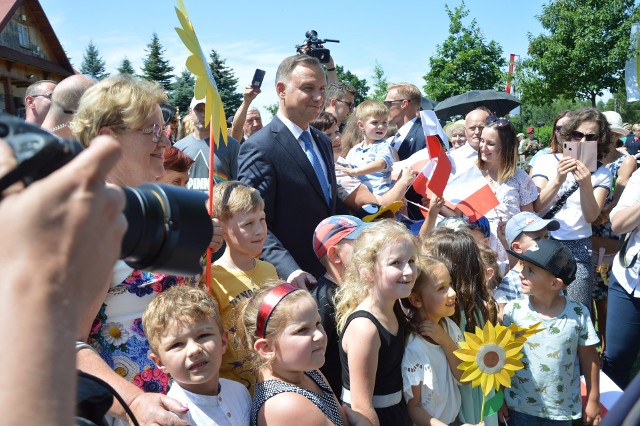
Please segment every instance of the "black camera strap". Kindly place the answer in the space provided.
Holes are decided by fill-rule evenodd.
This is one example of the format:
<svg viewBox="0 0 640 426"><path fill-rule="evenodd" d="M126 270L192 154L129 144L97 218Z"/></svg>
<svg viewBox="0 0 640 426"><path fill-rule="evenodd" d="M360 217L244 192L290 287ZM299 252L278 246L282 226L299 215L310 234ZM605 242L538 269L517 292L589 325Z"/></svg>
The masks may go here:
<svg viewBox="0 0 640 426"><path fill-rule="evenodd" d="M579 184L576 180L571 187L564 193L556 203L543 217L543 219L549 219L553 218L558 211L565 205L568 198L579 188Z"/></svg>

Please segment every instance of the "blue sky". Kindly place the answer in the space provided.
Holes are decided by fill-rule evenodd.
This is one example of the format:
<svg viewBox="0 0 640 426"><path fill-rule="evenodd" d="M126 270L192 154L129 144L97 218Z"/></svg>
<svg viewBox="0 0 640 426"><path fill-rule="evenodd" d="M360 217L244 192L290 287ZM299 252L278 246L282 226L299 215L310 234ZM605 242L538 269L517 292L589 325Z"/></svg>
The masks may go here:
<svg viewBox="0 0 640 426"><path fill-rule="evenodd" d="M328 44L336 63L370 82L375 62L381 64L390 82L410 82L421 88L424 83L422 77L429 69L429 58L448 35L449 20L445 10L445 3L452 8L459 5L460 1L427 0L398 2L373 0L368 1L336 0L310 1L248 0L238 3L232 1L184 0L190 17L205 53L214 48L234 71L242 87L249 82L256 68L267 70L262 92L253 103L261 108L277 101L273 80L278 63L285 57L295 53L294 45L302 43L306 30L315 29L320 38L340 39L340 44ZM187 53L174 29L178 24L174 9L175 2L168 0L90 1L56 0L39 0L53 28L75 67L80 68L83 53L92 39L106 63L107 71L112 73L126 55L138 71L153 32L157 32L177 75L183 68ZM535 16L541 12L543 1L467 0L465 4L470 13L466 22L475 17L487 40L495 40L502 46L506 60L511 53L525 56L528 44L527 33L539 34L543 30Z"/></svg>

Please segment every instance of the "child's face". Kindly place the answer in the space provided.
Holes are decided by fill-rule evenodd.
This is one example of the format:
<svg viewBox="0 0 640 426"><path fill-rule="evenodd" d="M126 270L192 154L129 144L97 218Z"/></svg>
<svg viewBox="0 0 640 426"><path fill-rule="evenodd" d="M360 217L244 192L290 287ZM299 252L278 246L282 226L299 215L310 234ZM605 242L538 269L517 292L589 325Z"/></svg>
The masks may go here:
<svg viewBox="0 0 640 426"><path fill-rule="evenodd" d="M551 291L555 291L552 287L555 277L548 271L540 267L526 261L523 261L524 265L523 269L520 273L520 278L522 282L522 290L524 294L536 295L545 293Z"/></svg>
<svg viewBox="0 0 640 426"><path fill-rule="evenodd" d="M529 249L533 244L543 239L548 239L548 231L545 227L544 229L538 231L528 232L523 232L518 241L518 246L514 246L513 250L519 253L523 253Z"/></svg>
<svg viewBox="0 0 640 426"><path fill-rule="evenodd" d="M222 222L223 236L229 248L235 251L255 258L261 254L267 233L267 227L263 208L259 208L251 212L239 212L235 213L227 220Z"/></svg>
<svg viewBox="0 0 640 426"><path fill-rule="evenodd" d="M368 118L364 121L358 121L358 125L363 132L366 140L370 142L374 142L382 139L386 137L387 130L388 126L388 115L375 115Z"/></svg>
<svg viewBox="0 0 640 426"><path fill-rule="evenodd" d="M317 305L311 297L300 297L296 303L288 305L289 313L289 319L286 326L276 341L276 358L274 362L274 368L292 371L306 371L318 369L324 365L327 342L326 334L323 328Z"/></svg>
<svg viewBox="0 0 640 426"><path fill-rule="evenodd" d="M401 240L392 242L381 249L378 255L375 267L375 284L372 291L377 292L381 300L395 300L408 297L415 283L417 276L417 267L416 263L417 255L413 244L405 240Z"/></svg>
<svg viewBox="0 0 640 426"><path fill-rule="evenodd" d="M421 302L421 306L419 306L424 318L431 320L438 323L442 318L452 316L455 312L456 293L451 286L451 278L446 267L439 265L431 272L435 279L427 279L428 283L420 290L418 295Z"/></svg>
<svg viewBox="0 0 640 426"><path fill-rule="evenodd" d="M226 350L227 340L226 334L222 333L219 326L213 318L207 318L196 321L192 324L175 320L160 337L157 354L151 354L151 358L161 371L171 375L184 389L197 394L212 395L217 394L218 388L219 371L223 354Z"/></svg>

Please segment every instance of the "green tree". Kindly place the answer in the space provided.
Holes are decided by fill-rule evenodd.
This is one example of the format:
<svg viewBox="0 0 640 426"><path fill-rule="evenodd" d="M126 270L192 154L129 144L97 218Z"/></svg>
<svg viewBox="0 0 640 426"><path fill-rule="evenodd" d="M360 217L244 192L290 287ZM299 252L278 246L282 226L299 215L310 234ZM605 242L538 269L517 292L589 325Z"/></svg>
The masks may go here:
<svg viewBox="0 0 640 426"><path fill-rule="evenodd" d="M277 112L279 108L279 103L275 103L268 105L264 108L271 114L272 118L275 117Z"/></svg>
<svg viewBox="0 0 640 426"><path fill-rule="evenodd" d="M100 55L97 48L91 40L83 55L83 61L80 68L80 73L92 76L100 80L110 75L105 72L105 62Z"/></svg>
<svg viewBox="0 0 640 426"><path fill-rule="evenodd" d="M623 122L634 123L640 118L640 102L627 102L625 87L623 88L612 94L614 95L605 103L599 100L598 108L604 111L617 111L621 115Z"/></svg>
<svg viewBox="0 0 640 426"><path fill-rule="evenodd" d="M377 100L383 102L386 98L388 82L383 69L381 65L376 61L373 72L372 81L373 79L373 86L369 94L369 98Z"/></svg>
<svg viewBox="0 0 640 426"><path fill-rule="evenodd" d="M344 69L345 68L337 64L336 70L338 81L342 83L348 84L356 90L355 101L355 106L366 100L369 89L366 79L361 79L351 72Z"/></svg>
<svg viewBox="0 0 640 426"><path fill-rule="evenodd" d="M181 116L185 115L189 109L190 103L194 95L195 78L188 70L184 69L180 75L176 79L172 86L172 90L169 96L169 102L174 106L178 108Z"/></svg>
<svg viewBox="0 0 640 426"><path fill-rule="evenodd" d="M156 33L153 33L151 41L145 50L148 54L143 60L142 74L140 75L145 79L158 82L160 84L167 90L171 90L171 81L173 77L173 68L167 59L164 59L164 54L165 50L162 46Z"/></svg>
<svg viewBox="0 0 640 426"><path fill-rule="evenodd" d="M120 66L116 70L121 74L126 74L135 75L135 71L129 59L125 56L121 62Z"/></svg>
<svg viewBox="0 0 640 426"><path fill-rule="evenodd" d="M221 97L226 117L230 117L235 114L236 111L242 102L243 98L241 93L237 92L238 79L230 67L226 65L226 60L222 59L216 51L213 48L210 53L210 58L209 67L215 79L218 91Z"/></svg>
<svg viewBox="0 0 640 426"><path fill-rule="evenodd" d="M523 62L525 78L519 83L523 101L544 105L559 97L584 99L590 101L592 106L596 106L596 96L601 96L604 89L614 92L624 85L623 73L626 59L629 52L629 38L632 15L638 17L638 9L633 0L554 0L543 5L541 13L537 17L546 33L535 36L529 34L529 56Z"/></svg>
<svg viewBox="0 0 640 426"><path fill-rule="evenodd" d="M471 20L470 24L464 24L462 20L469 15L469 11L465 8L464 0L461 5L452 10L445 4L445 9L450 19L449 35L442 45L438 45L436 54L429 59L430 68L428 72L423 78L426 83L423 87L426 96L437 101L441 101L451 96L477 89L498 89L503 85L504 75L502 70L506 65L506 61L503 57L502 47L494 40L486 41L475 19Z"/></svg>

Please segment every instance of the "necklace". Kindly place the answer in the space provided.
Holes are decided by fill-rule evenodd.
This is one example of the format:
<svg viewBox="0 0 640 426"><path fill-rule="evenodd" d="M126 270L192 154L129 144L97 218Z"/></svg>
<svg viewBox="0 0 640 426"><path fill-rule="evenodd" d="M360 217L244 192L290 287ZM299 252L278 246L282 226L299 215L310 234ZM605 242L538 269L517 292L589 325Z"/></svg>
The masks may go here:
<svg viewBox="0 0 640 426"><path fill-rule="evenodd" d="M496 192L495 191L499 185L499 183L491 177L488 170L484 169L482 171L483 176L488 180L489 185L494 192Z"/></svg>
<svg viewBox="0 0 640 426"><path fill-rule="evenodd" d="M54 127L49 130L50 133L55 133L56 131L61 129L67 127L69 123L67 122Z"/></svg>

